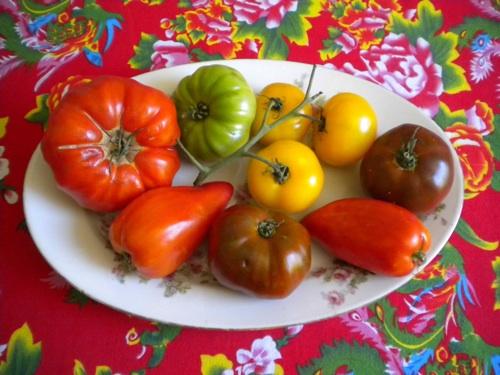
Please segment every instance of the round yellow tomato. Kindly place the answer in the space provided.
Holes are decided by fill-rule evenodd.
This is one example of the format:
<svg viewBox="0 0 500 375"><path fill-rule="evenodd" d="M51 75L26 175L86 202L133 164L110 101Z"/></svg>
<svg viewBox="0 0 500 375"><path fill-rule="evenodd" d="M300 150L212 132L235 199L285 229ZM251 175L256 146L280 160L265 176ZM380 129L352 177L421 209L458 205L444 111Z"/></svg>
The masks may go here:
<svg viewBox="0 0 500 375"><path fill-rule="evenodd" d="M266 124L270 125L290 112L304 100L305 94L300 88L294 85L286 83L272 83L265 87L260 94L257 95L257 106L256 115L252 127L252 135L256 134L262 126L265 114L268 107L272 101L271 107ZM295 116L281 124L267 133L261 140L261 144L268 145L278 140L289 139L298 141L302 140L309 128L311 120L306 117L300 116ZM298 112L306 116L312 116L313 110L311 105L307 104Z"/></svg>
<svg viewBox="0 0 500 375"><path fill-rule="evenodd" d="M369 103L362 97L356 94L350 93L340 93L330 98L323 108L323 112L324 124L315 127L313 133L313 148L321 161L332 166L339 167L350 165L360 160L367 151L376 138L377 130L377 121L375 112Z"/></svg>
<svg viewBox="0 0 500 375"><path fill-rule="evenodd" d="M247 175L248 187L250 194L256 202L270 209L288 213L296 213L304 210L314 203L321 193L324 182L324 174L321 164L312 150L304 144L294 140L280 140L260 150L256 156L262 160L252 159L249 165Z"/></svg>

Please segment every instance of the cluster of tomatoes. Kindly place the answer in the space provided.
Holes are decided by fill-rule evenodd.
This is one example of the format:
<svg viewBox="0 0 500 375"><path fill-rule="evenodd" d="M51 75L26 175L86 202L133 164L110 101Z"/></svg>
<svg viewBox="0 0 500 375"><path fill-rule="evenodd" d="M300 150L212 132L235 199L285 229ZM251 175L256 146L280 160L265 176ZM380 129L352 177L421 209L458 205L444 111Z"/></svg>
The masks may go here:
<svg viewBox="0 0 500 375"><path fill-rule="evenodd" d="M395 276L409 274L430 246L430 234L415 214L428 213L440 204L450 189L453 177L452 154L440 137L423 127L408 124L397 127L377 138L377 118L370 104L358 94L342 93L331 97L322 108L315 106L301 89L291 84L272 83L256 95L239 71L216 63L202 67L180 81L172 97L132 80L118 77L101 77L71 90L51 115L42 143L42 151L59 187L85 208L99 212L119 212L110 228L109 237L115 251L128 254L138 271L147 277L163 277L172 273L192 255L208 237L209 265L215 279L230 288L261 297L280 298L287 296L303 281L311 267L311 239L315 239L335 256L373 272ZM334 201L308 214L299 222L289 215L305 211L316 201L324 187L324 168L349 166L361 161L360 182L371 198L353 198ZM239 203L227 208L233 194L233 185L223 181L203 183L204 178L227 162L240 157L251 158L247 172L248 191L256 204ZM180 166L177 144L201 171L193 186L171 186Z"/></svg>

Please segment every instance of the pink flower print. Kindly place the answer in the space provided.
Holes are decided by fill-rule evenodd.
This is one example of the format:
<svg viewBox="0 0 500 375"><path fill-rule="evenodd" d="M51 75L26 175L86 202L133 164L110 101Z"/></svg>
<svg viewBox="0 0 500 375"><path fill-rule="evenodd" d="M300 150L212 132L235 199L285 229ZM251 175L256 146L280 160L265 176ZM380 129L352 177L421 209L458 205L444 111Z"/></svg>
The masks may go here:
<svg viewBox="0 0 500 375"><path fill-rule="evenodd" d="M442 72L441 66L434 63L429 43L422 38L418 38L415 47L411 44L405 35L398 35L390 33L379 47L375 45L368 50L361 51L360 55L364 65L364 69L357 69L350 63L344 64L343 70L349 73L376 83L396 93L422 109L427 115L433 117L439 110L439 96L443 93Z"/></svg>
<svg viewBox="0 0 500 375"><path fill-rule="evenodd" d="M334 290L327 293L323 293L324 296L327 300L329 304L336 306L342 305L345 301L345 297L343 293Z"/></svg>
<svg viewBox="0 0 500 375"><path fill-rule="evenodd" d="M292 337L298 335L302 330L304 326L302 325L304 324L299 324L297 325L289 326L285 328L285 336Z"/></svg>
<svg viewBox="0 0 500 375"><path fill-rule="evenodd" d="M278 28L288 12L292 12L297 10L298 0L251 0L247 1L241 0L225 0L226 4L234 8L234 14L237 21L244 22L251 25L262 19L265 19L266 27L270 29Z"/></svg>
<svg viewBox="0 0 500 375"><path fill-rule="evenodd" d="M344 281L350 278L350 277L353 273L352 271L347 269L342 268L338 268L334 270L332 274L332 278L339 281Z"/></svg>
<svg viewBox="0 0 500 375"><path fill-rule="evenodd" d="M281 353L277 350L275 341L269 335L260 339L256 339L252 344L251 350L241 349L238 350L236 356L238 363L243 365L236 368L238 374L246 375L255 374L274 374L275 370L275 360L281 358Z"/></svg>
<svg viewBox="0 0 500 375"><path fill-rule="evenodd" d="M182 43L170 40L159 40L153 44L154 51L151 57L152 63L151 70L154 70L162 68L189 63L191 61L189 55L187 47Z"/></svg>
<svg viewBox="0 0 500 375"><path fill-rule="evenodd" d="M4 191L4 195L3 195L6 202L10 204L14 204L18 202L19 197L17 192L14 190L8 189Z"/></svg>

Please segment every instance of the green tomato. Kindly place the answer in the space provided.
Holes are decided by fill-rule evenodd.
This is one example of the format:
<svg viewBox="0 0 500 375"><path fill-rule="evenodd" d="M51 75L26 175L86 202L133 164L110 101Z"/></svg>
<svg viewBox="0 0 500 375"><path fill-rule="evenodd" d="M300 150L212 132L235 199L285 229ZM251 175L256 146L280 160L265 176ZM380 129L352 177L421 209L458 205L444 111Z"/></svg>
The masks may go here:
<svg viewBox="0 0 500 375"><path fill-rule="evenodd" d="M254 93L241 73L233 68L222 65L209 65L197 69L192 75L184 77L178 85L173 95L176 105L178 121L181 131L181 139L184 145L191 154L200 160L211 161L231 155L248 141L256 110L256 101Z"/></svg>

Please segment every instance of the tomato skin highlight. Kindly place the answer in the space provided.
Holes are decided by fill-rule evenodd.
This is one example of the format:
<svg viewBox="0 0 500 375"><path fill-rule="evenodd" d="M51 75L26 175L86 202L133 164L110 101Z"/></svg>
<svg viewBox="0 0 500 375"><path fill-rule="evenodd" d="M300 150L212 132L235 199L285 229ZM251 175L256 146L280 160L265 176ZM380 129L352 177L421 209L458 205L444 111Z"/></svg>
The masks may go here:
<svg viewBox="0 0 500 375"><path fill-rule="evenodd" d="M140 196L130 203L114 220L109 231L109 238L113 248L118 253L126 253L130 255L133 264L141 274L149 278L165 277L172 273L190 257L199 247L207 235L211 225L219 213L223 211L233 194L233 186L226 182L210 182L196 187L188 186L163 187L150 190Z"/></svg>
<svg viewBox="0 0 500 375"><path fill-rule="evenodd" d="M376 115L370 104L362 97L353 93L340 93L331 97L327 102L323 108L322 115L324 119L324 125L315 125L313 128L313 148L319 159L326 164L336 167L343 167L351 165L359 161L374 141L377 135L378 128Z"/></svg>
<svg viewBox="0 0 500 375"><path fill-rule="evenodd" d="M172 99L160 91L128 78L109 76L101 76L88 83L84 83L74 87L66 94L50 116L47 129L41 141L41 149L45 160L51 168L58 187L73 198L81 207L100 212L111 212L121 209L132 200L145 191L158 186L170 186L180 166L180 161L175 146L180 133L176 118L176 110Z"/></svg>
<svg viewBox="0 0 500 375"><path fill-rule="evenodd" d="M361 163L360 170L361 186L371 197L400 205L417 214L428 214L438 207L447 195L452 186L454 175L452 152L449 146L437 135L431 131L421 126L413 124L403 124L390 130L379 137L365 155ZM413 150L405 150L411 159L405 159L401 156L403 147L409 146L412 136L415 141Z"/></svg>
<svg viewBox="0 0 500 375"><path fill-rule="evenodd" d="M323 248L336 257L356 266L378 274L390 276L405 276L412 272L430 247L431 239L430 233L421 221L411 212L399 206L383 201L366 198L348 198L332 202L314 211L302 219L301 223L306 227L313 239L317 240Z"/></svg>
<svg viewBox="0 0 500 375"><path fill-rule="evenodd" d="M311 268L311 240L308 232L300 223L281 213L271 211L247 204L239 204L228 208L217 218L211 229L209 237L209 263L212 273L221 284L229 288L248 294L264 298L283 298L291 294L303 280ZM264 227L271 224L271 232Z"/></svg>

